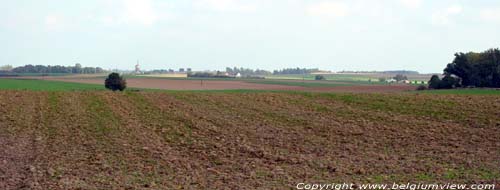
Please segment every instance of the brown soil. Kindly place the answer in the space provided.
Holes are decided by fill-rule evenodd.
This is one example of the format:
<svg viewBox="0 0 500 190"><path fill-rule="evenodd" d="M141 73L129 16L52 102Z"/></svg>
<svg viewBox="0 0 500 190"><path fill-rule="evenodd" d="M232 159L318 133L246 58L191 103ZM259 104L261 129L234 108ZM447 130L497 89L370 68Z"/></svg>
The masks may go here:
<svg viewBox="0 0 500 190"><path fill-rule="evenodd" d="M158 79L136 78L127 79L127 83L128 87L153 89L174 90L222 90L241 89L264 90L285 90L298 91L321 92L353 92L368 93L375 92L379 93L392 92L397 92L415 90L415 86L401 84L397 85L370 85L348 86L324 87L306 87L282 85L264 84L251 83L243 81L206 80L201 81L199 80L180 80ZM79 78L43 77L31 77L37 79L70 82L92 84L103 84L105 79L95 78L89 78L83 77Z"/></svg>
<svg viewBox="0 0 500 190"><path fill-rule="evenodd" d="M295 90L300 88L292 86L276 85L272 85L249 83L241 81L234 81L212 80L203 80L203 82L198 80L176 80L160 79L132 78L127 80L127 87L143 88L154 89L177 90L216 90L239 89L248 89L271 90ZM94 84L104 84L104 79L63 79L56 78L47 80L52 80L68 82L72 82Z"/></svg>
<svg viewBox="0 0 500 190"><path fill-rule="evenodd" d="M0 152L5 163L0 163L0 188L5 189L16 189L24 187L31 189L289 189L301 182L318 183L347 182L398 183L415 182L444 183L448 182L473 183L500 183L500 130L500 98L496 96L466 96L398 94L234 93L172 92L134 92L122 93L100 92L30 92L4 91L0 94Z"/></svg>
<svg viewBox="0 0 500 190"><path fill-rule="evenodd" d="M302 89L302 91L321 92L338 92L359 93L384 93L399 92L416 90L415 86L399 84L397 85L370 85L348 86L326 87L308 88Z"/></svg>
<svg viewBox="0 0 500 190"><path fill-rule="evenodd" d="M16 138L2 134L0 138L0 189L16 189L27 188L26 184L30 176L29 171L29 166L33 153L30 149L32 145L29 138L24 137Z"/></svg>

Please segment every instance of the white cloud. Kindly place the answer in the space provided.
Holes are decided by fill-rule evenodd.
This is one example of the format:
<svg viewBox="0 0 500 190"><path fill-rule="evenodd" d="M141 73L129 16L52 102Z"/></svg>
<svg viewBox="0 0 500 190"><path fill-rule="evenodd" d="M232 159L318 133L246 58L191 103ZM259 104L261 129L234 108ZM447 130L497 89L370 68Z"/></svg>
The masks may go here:
<svg viewBox="0 0 500 190"><path fill-rule="evenodd" d="M480 11L480 17L482 20L489 21L500 21L500 8L490 8L488 9L484 9Z"/></svg>
<svg viewBox="0 0 500 190"><path fill-rule="evenodd" d="M159 17L156 11L153 7L151 0L125 0L124 3L124 9L125 7L124 15L127 22L138 23L145 25L151 25L155 23L159 18ZM105 22L109 22L113 19L105 19Z"/></svg>
<svg viewBox="0 0 500 190"><path fill-rule="evenodd" d="M443 10L437 11L432 15L432 23L435 25L447 25L451 23L451 17L457 15L458 15L463 12L463 9L461 5L453 5Z"/></svg>
<svg viewBox="0 0 500 190"><path fill-rule="evenodd" d="M258 1L255 0L253 1L231 0L198 0L194 2L194 7L201 10L206 9L214 11L225 12L232 12L249 13L257 11L258 7Z"/></svg>
<svg viewBox="0 0 500 190"><path fill-rule="evenodd" d="M100 18L100 22L101 22L107 25L114 25L112 24L118 23L117 19L113 18L115 17L107 16L103 16L105 17Z"/></svg>
<svg viewBox="0 0 500 190"><path fill-rule="evenodd" d="M402 5L408 8L415 9L420 8L422 6L423 0L401 0L399 1L403 4Z"/></svg>
<svg viewBox="0 0 500 190"><path fill-rule="evenodd" d="M309 5L306 9L307 14L315 16L318 16L330 19L334 19L344 17L348 15L349 13L349 6L345 3L337 1L324 1L322 2L321 2Z"/></svg>
<svg viewBox="0 0 500 190"><path fill-rule="evenodd" d="M48 15L44 17L44 21L43 21L46 28L46 29L51 30L55 30L60 29L64 27L65 21L64 17L57 15Z"/></svg>
<svg viewBox="0 0 500 190"><path fill-rule="evenodd" d="M147 0L108 0L103 2L103 7L101 11L97 11L87 16L86 20L92 20L101 23L105 25L120 25L124 24L135 25L151 26L160 21L172 18L168 11L169 4L161 1Z"/></svg>

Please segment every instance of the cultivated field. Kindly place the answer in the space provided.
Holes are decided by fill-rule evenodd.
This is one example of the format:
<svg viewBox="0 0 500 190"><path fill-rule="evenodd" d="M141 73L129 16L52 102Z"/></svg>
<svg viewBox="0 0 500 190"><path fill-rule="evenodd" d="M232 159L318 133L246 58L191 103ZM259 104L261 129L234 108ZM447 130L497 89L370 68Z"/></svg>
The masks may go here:
<svg viewBox="0 0 500 190"><path fill-rule="evenodd" d="M331 74L317 73L324 76L327 80L340 81L363 81L365 82L370 80L374 82L378 81L379 78L383 78L388 79L393 78L395 74L386 73L388 74L380 73L333 73ZM317 74L307 74L303 75L297 74L285 74L281 75L276 75L266 76L266 78L271 79L293 79L300 80L304 79L309 80L313 80ZM410 81L423 81L427 82L431 78L432 74L410 74L406 75Z"/></svg>
<svg viewBox="0 0 500 190"><path fill-rule="evenodd" d="M244 92L138 92L115 93L103 91L58 92L0 91L0 189L193 189L289 189L301 182L317 183L350 182L431 182L500 183L500 96L427 95L423 94L351 94Z"/></svg>
<svg viewBox="0 0 500 190"><path fill-rule="evenodd" d="M127 79L127 86L131 88L146 89L173 90L274 90L297 91L320 92L398 92L415 90L417 86L401 84L394 84L390 85L381 83L369 83L365 81L323 81L301 80L287 80L265 79L226 79L204 78L194 78L184 79L164 78L132 77ZM104 77L97 77L77 76L51 77L21 77L12 79L0 79L0 86L2 86L2 81L18 79L26 79L72 83L99 85L104 85Z"/></svg>

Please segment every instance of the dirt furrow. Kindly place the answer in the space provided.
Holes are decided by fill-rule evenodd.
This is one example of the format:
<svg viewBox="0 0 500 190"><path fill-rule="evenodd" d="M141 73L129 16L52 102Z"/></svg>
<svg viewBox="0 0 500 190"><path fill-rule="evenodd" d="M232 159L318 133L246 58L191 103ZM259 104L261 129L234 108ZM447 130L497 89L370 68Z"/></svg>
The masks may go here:
<svg viewBox="0 0 500 190"><path fill-rule="evenodd" d="M38 153L38 138L37 131L41 122L42 116L40 111L43 101L44 93L37 93L37 97L18 92L0 93L0 100L2 116L0 123L0 173L1 177L0 184L0 189L31 189L37 186L35 178L33 175L33 163Z"/></svg>

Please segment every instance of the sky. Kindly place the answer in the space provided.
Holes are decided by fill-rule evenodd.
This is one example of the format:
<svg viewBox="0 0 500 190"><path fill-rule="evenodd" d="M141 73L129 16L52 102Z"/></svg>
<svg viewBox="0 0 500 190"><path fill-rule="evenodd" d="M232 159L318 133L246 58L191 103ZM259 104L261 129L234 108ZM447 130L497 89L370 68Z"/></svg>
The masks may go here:
<svg viewBox="0 0 500 190"><path fill-rule="evenodd" d="M336 71L349 70L367 71L378 70L415 70L424 73L440 73L456 52L483 51L490 48L498 48L500 43L500 1L496 0L174 0L15 0L2 0L0 8L0 65L20 66L25 64L58 65L73 65L80 62L83 66L97 66L107 69L133 69L138 59L143 69L193 68L193 70L222 70L226 67L240 67L271 70L290 67L313 68Z"/></svg>

